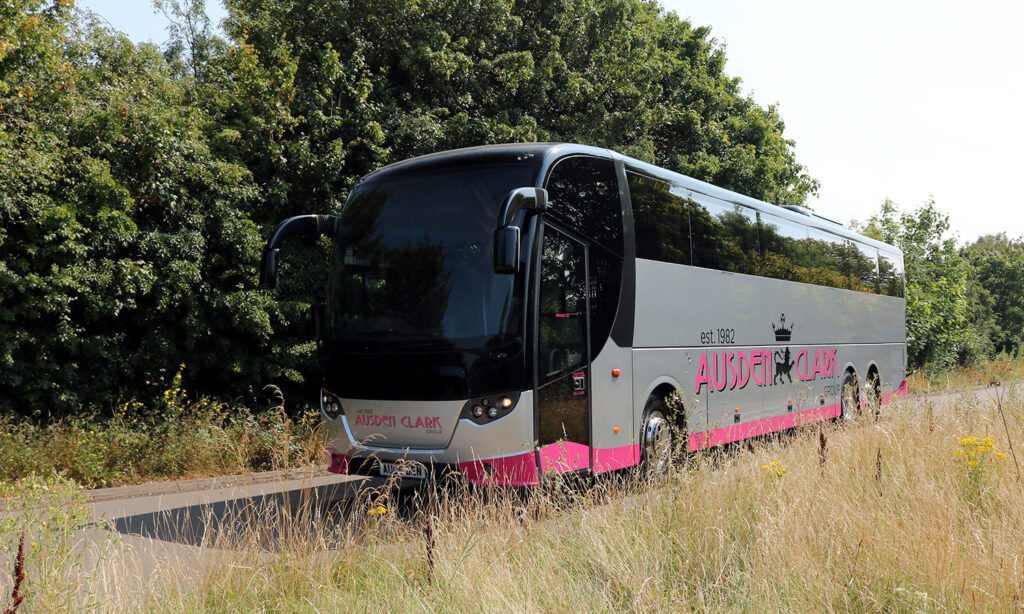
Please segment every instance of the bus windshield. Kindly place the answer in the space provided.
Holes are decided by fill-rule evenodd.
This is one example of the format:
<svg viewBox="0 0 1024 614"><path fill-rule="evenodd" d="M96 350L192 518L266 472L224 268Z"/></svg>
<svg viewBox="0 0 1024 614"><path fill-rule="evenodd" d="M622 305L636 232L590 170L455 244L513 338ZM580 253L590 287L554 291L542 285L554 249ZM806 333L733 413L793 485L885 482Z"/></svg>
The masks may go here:
<svg viewBox="0 0 1024 614"><path fill-rule="evenodd" d="M493 274L493 238L498 206L511 189L534 184L536 170L530 165L488 165L449 167L427 172L383 175L356 186L341 215L332 258L326 308L326 339L350 350L367 351L421 347L493 348L521 342L523 310L522 291L516 292L515 276Z"/></svg>

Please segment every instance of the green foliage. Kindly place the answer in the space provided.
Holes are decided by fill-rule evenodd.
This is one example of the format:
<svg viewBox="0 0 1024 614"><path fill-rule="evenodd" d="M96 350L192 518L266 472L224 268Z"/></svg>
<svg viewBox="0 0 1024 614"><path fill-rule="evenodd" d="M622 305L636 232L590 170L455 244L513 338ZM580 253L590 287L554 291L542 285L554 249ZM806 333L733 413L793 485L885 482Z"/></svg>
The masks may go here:
<svg viewBox="0 0 1024 614"><path fill-rule="evenodd" d="M26 611L67 612L77 611L78 603L76 585L67 581L73 574L82 573L87 553L98 545L91 540L83 540L79 531L93 520L91 507L81 485L58 474L37 475L31 474L15 480L0 480L0 558L5 566L13 562L18 552L19 539L24 535L24 573L27 586L22 587Z"/></svg>
<svg viewBox="0 0 1024 614"><path fill-rule="evenodd" d="M82 416L67 418L41 425L24 418L0 417L0 484L55 472L86 487L104 487L186 476L223 475L306 466L321 460L324 437L317 412L309 411L293 420L276 410L253 411L238 403L231 405L206 397L190 402L179 371L159 400L148 405L138 401L125 402L118 407L112 417Z"/></svg>
<svg viewBox="0 0 1024 614"><path fill-rule="evenodd" d="M569 141L613 148L756 197L783 203L800 202L817 187L792 156L792 142L782 138L783 125L774 108L763 109L740 93L739 80L725 75L725 53L704 28L697 28L651 3L628 0L568 0L553 2L487 0L482 3L388 0L342 3L230 0L226 28L241 45L231 57L237 74L244 69L268 87L258 92L246 86L246 100L256 97L265 106L281 109L287 100L287 112L274 117L266 134L283 137L251 150L261 135L242 132L245 153L276 164L275 182L286 182L293 202L333 210L354 178L384 163L443 149L500 142L546 140ZM224 108L225 118L239 116L235 104ZM275 145L284 156L265 155Z"/></svg>
<svg viewBox="0 0 1024 614"><path fill-rule="evenodd" d="M906 321L909 364L918 367L928 364L938 368L974 362L991 355L991 343L983 331L974 325L975 314L970 308L972 303L970 279L972 275L971 264L956 247L955 238L947 235L949 228L948 216L937 209L932 199L912 212L901 211L893 201L887 200L861 231L867 235L897 246L903 250L906 273Z"/></svg>
<svg viewBox="0 0 1024 614"><path fill-rule="evenodd" d="M161 0L155 4L172 22L170 43L162 53L150 44L135 45L63 0L13 0L0 7L0 303L0 407L22 413L58 416L96 409L111 414L120 399L139 398L151 406L179 363L189 365L184 377L197 394L242 395L269 381L305 381L315 370L306 309L323 292L328 244L288 248L279 289L272 295L255 289L257 258L273 224L294 213L338 212L356 178L384 164L439 149L508 141L565 140L610 147L775 202L799 202L816 187L796 161L775 108L762 108L740 94L739 80L726 75L724 50L702 29L639 0L487 1L482 3L388 0L335 3L239 0L228 1L227 43L214 37L201 0Z"/></svg>
<svg viewBox="0 0 1024 614"><path fill-rule="evenodd" d="M1024 242L1020 239L1009 239L1003 232L995 235L985 235L965 247L962 252L972 266L976 300L974 311L980 324L986 329L997 351L1017 356L1024 338Z"/></svg>
<svg viewBox="0 0 1024 614"><path fill-rule="evenodd" d="M89 405L110 408L119 396L151 396L153 383L186 359L200 387L232 394L279 372L264 354L275 309L268 297L254 289L253 275L264 232L248 216L259 195L247 168L214 157L207 141L208 116L186 102L185 91L154 46L138 46L85 18L77 22L70 12L22 2L20 19L48 24L46 44L27 40L24 27L13 32L13 47L0 66L0 77L9 92L0 102L8 112L0 117L0 159L6 171L0 179L0 366L0 406L25 412L68 413Z"/></svg>

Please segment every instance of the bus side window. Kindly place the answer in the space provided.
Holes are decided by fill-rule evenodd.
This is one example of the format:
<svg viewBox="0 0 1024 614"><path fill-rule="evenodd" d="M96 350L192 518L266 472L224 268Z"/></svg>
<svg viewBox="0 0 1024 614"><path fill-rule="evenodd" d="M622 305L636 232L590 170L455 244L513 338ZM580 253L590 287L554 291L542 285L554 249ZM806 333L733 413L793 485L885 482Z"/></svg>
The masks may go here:
<svg viewBox="0 0 1024 614"><path fill-rule="evenodd" d="M620 255L623 251L622 222L622 207L614 165L611 160L587 156L573 156L558 162L551 172L546 185L548 192L551 217L562 222L575 231Z"/></svg>
<svg viewBox="0 0 1024 614"><path fill-rule="evenodd" d="M636 242L636 257L677 264L690 264L690 234L686 199L671 193L671 184L627 171L627 176L633 211Z"/></svg>
<svg viewBox="0 0 1024 614"><path fill-rule="evenodd" d="M807 281L807 230L805 226L762 212L759 216L759 242L762 256L761 275L772 278L793 281Z"/></svg>
<svg viewBox="0 0 1024 614"><path fill-rule="evenodd" d="M695 266L747 274L758 274L760 258L758 245L757 220L755 211L742 205L726 203L702 196L691 197L690 216L691 238L693 261Z"/></svg>
<svg viewBox="0 0 1024 614"><path fill-rule="evenodd" d="M848 241L849 270L851 289L868 293L878 293L877 249L855 241Z"/></svg>
<svg viewBox="0 0 1024 614"><path fill-rule="evenodd" d="M880 293L888 296L899 297L903 297L904 288L903 271L902 262L899 256L891 253L879 250L878 255L879 279Z"/></svg>
<svg viewBox="0 0 1024 614"><path fill-rule="evenodd" d="M809 227L807 240L808 266L808 282L817 285L838 288L849 288L849 276L843 272L846 248L842 239L836 235Z"/></svg>

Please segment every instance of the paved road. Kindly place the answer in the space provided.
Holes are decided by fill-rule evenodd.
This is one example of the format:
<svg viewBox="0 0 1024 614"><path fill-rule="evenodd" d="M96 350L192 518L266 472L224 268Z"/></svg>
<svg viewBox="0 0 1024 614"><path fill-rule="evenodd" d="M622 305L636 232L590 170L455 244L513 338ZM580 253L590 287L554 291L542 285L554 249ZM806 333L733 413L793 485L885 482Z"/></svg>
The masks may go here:
<svg viewBox="0 0 1024 614"><path fill-rule="evenodd" d="M266 533L256 537L271 549L279 538L280 527L322 521L325 515L335 522L341 521L344 502L360 489L380 487L382 480L332 474L322 468L159 483L87 491L93 510L93 523L81 532L81 543L87 545L83 570L88 582L99 595L109 596L129 594L170 576L194 580L206 566L217 562L225 536L235 536L257 525ZM285 518L291 518L291 523L280 522Z"/></svg>

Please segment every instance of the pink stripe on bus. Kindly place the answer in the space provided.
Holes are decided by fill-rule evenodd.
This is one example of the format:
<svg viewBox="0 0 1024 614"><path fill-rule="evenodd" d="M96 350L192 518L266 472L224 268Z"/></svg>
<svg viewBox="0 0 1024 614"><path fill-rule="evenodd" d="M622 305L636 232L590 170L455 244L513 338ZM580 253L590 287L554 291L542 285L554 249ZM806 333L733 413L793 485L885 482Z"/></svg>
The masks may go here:
<svg viewBox="0 0 1024 614"><path fill-rule="evenodd" d="M534 486L539 484L539 475L537 469L536 457L533 451L499 458L477 460L457 464L457 468L472 484L483 485L508 486Z"/></svg>
<svg viewBox="0 0 1024 614"><path fill-rule="evenodd" d="M722 428L691 434L689 438L689 450L695 451L756 436L770 433L800 425L839 416L841 409L839 404L834 404L814 408L798 412L732 425Z"/></svg>
<svg viewBox="0 0 1024 614"><path fill-rule="evenodd" d="M736 441L747 438L770 433L800 425L840 416L842 407L838 404L818 407L790 414L768 418L692 434L689 438L689 449L693 451ZM893 397L907 395L907 383L905 379L895 392L883 396L881 403L885 404L891 401Z"/></svg>
<svg viewBox="0 0 1024 614"><path fill-rule="evenodd" d="M889 402L895 397L900 396L904 396L908 394L908 384L906 380L903 380L899 386L896 391L883 395L882 400L882 404L885 404Z"/></svg>
<svg viewBox="0 0 1024 614"><path fill-rule="evenodd" d="M546 445L538 449L540 460L541 471L560 473L589 467L589 458L590 450L589 446L569 441L563 441Z"/></svg>
<svg viewBox="0 0 1024 614"><path fill-rule="evenodd" d="M594 469L595 473L611 471L622 469L634 466L639 463L640 451L640 447L637 443L632 445L607 449L594 449L595 458Z"/></svg>
<svg viewBox="0 0 1024 614"><path fill-rule="evenodd" d="M324 448L329 458L329 462L328 471L341 474L347 474L349 469L350 459L347 455L341 454L330 449Z"/></svg>

